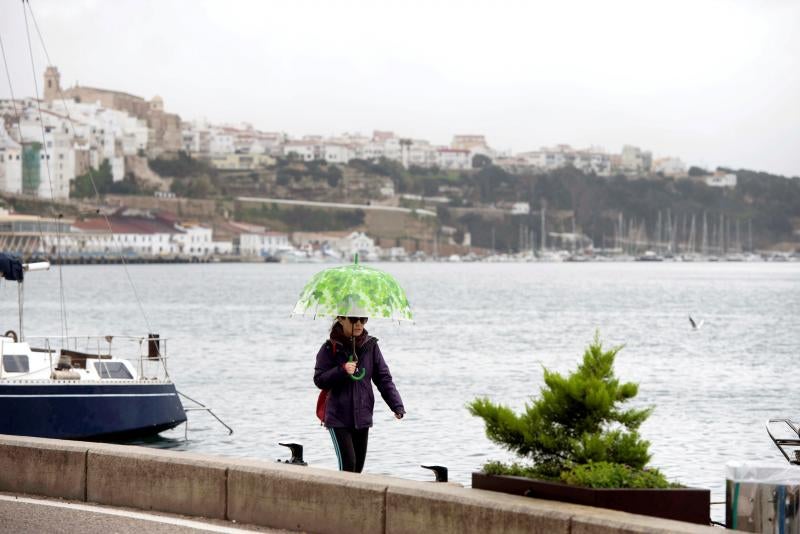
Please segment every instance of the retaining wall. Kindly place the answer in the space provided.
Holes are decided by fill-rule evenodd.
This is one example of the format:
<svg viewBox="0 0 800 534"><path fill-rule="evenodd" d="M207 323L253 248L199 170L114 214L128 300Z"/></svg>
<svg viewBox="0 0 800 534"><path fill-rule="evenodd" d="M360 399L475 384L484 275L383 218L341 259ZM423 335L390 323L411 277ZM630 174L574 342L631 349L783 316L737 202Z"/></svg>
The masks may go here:
<svg viewBox="0 0 800 534"><path fill-rule="evenodd" d="M0 436L0 491L44 496L227 520L270 527L324 533L354 532L377 533L523 533L604 534L672 532L695 533L719 531L708 527L576 505L533 499L431 482L417 482L381 476L338 472L324 469L118 445L9 436Z"/></svg>

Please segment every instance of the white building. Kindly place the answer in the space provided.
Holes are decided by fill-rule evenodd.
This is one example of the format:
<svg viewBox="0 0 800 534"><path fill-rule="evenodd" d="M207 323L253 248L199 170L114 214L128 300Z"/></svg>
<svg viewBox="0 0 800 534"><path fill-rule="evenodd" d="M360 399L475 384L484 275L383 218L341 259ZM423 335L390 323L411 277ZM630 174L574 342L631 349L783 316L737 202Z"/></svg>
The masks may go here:
<svg viewBox="0 0 800 534"><path fill-rule="evenodd" d="M218 129L212 129L210 133L208 149L208 153L211 155L218 155L231 154L236 151L235 142L235 137L229 133Z"/></svg>
<svg viewBox="0 0 800 534"><path fill-rule="evenodd" d="M661 158L654 161L652 171L658 173L662 173L664 176L680 178L688 176L687 167L679 158L671 157L667 157L665 158Z"/></svg>
<svg viewBox="0 0 800 534"><path fill-rule="evenodd" d="M321 159L322 151L320 144L312 141L291 141L283 144L283 154L285 157L289 157L293 154L299 159L303 161L310 161L318 159Z"/></svg>
<svg viewBox="0 0 800 534"><path fill-rule="evenodd" d="M22 192L46 199L52 198L61 200L69 198L69 184L75 177L75 154L72 144L73 137L64 123L48 115L44 115L45 126L42 128L40 119L22 118L19 124L19 132L21 132L23 149L22 154L23 166L22 179L23 185ZM39 159L39 166L37 170L29 164L25 166L25 160Z"/></svg>
<svg viewBox="0 0 800 534"><path fill-rule="evenodd" d="M239 253L244 256L274 256L283 251L287 251L293 249L289 242L288 234L279 232L265 231L253 233L242 233L239 237Z"/></svg>
<svg viewBox="0 0 800 534"><path fill-rule="evenodd" d="M451 143L451 148L470 150L479 149L489 150L489 147L484 135L473 135L454 135L453 139Z"/></svg>
<svg viewBox="0 0 800 534"><path fill-rule="evenodd" d="M177 253L193 256L203 257L211 255L215 252L215 247L212 236L212 229L198 224L185 224L183 225L174 225L177 232L172 235L172 240L177 247Z"/></svg>
<svg viewBox="0 0 800 534"><path fill-rule="evenodd" d="M511 215L526 215L530 214L530 202L514 202L511 207Z"/></svg>
<svg viewBox="0 0 800 534"><path fill-rule="evenodd" d="M573 166L585 173L593 173L599 176L611 176L611 159L609 154L597 151L590 151L576 151L573 156L572 163Z"/></svg>
<svg viewBox="0 0 800 534"><path fill-rule="evenodd" d="M171 256L179 252L179 242L175 237L183 232L173 225L152 217L133 217L112 215L107 222L105 218L88 219L83 221L77 221L72 224L72 238L78 251L83 254L100 255L117 254L155 256Z"/></svg>
<svg viewBox="0 0 800 534"><path fill-rule="evenodd" d="M208 124L204 121L196 121L183 122L182 127L182 147L184 151L195 156L207 156L210 151L211 130Z"/></svg>
<svg viewBox="0 0 800 534"><path fill-rule="evenodd" d="M378 250L373 239L369 237L363 232L352 232L346 236L337 240L334 244L334 248L338 251L344 254L346 258L351 257L356 253L365 259L374 257L378 254Z"/></svg>
<svg viewBox="0 0 800 534"><path fill-rule="evenodd" d="M715 187L728 187L732 188L736 187L737 183L737 174L718 172L714 174L705 177L705 182L708 186Z"/></svg>
<svg viewBox="0 0 800 534"><path fill-rule="evenodd" d="M22 147L8 135L4 127L0 127L0 191L7 193L18 194L22 193Z"/></svg>
<svg viewBox="0 0 800 534"><path fill-rule="evenodd" d="M470 151L465 149L440 148L437 150L438 160L437 164L440 168L448 170L462 170L471 168L471 164Z"/></svg>
<svg viewBox="0 0 800 534"><path fill-rule="evenodd" d="M523 159L529 166L544 170L551 170L565 166L567 162L566 153L561 151L545 148L538 151L532 151L519 154L519 157Z"/></svg>
<svg viewBox="0 0 800 534"><path fill-rule="evenodd" d="M354 152L350 146L343 144L327 142L321 146L322 154L321 153L323 159L330 163L334 163L345 164L354 158Z"/></svg>
<svg viewBox="0 0 800 534"><path fill-rule="evenodd" d="M622 171L626 173L650 172L652 163L652 154L648 151L643 151L638 147L629 145L625 145L622 150L621 159Z"/></svg>

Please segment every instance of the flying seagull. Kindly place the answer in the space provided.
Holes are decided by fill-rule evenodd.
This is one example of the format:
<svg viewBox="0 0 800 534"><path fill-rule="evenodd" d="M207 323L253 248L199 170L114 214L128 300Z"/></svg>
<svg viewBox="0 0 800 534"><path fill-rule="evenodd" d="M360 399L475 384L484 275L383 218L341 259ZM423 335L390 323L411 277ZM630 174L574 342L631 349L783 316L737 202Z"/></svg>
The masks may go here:
<svg viewBox="0 0 800 534"><path fill-rule="evenodd" d="M689 316L689 320L693 330L699 330L703 325L704 324L704 320L700 320L700 321L701 322L697 323L693 320L691 316Z"/></svg>

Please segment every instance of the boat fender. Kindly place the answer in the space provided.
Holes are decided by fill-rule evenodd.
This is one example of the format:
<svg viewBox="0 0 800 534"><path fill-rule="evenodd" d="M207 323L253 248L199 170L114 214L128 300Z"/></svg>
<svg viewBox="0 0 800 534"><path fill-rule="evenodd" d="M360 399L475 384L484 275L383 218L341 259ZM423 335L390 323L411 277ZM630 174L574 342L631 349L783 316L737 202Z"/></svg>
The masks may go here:
<svg viewBox="0 0 800 534"><path fill-rule="evenodd" d="M77 371L71 370L53 370L51 373L51 379L56 380L80 380L80 375Z"/></svg>
<svg viewBox="0 0 800 534"><path fill-rule="evenodd" d="M18 342L18 337L15 331L11 330L9 330L4 333L4 337L12 338L14 343Z"/></svg>

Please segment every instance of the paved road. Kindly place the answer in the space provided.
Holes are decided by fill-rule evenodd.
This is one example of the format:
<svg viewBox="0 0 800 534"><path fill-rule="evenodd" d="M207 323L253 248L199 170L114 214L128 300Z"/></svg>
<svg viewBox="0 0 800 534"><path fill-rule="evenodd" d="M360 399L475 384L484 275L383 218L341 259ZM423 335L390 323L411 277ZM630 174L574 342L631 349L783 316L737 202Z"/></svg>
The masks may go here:
<svg viewBox="0 0 800 534"><path fill-rule="evenodd" d="M198 534L210 532L236 534L257 532L282 533L286 531L250 526L241 526L231 522L156 513L148 513L130 509L123 509L75 502L25 497L4 494L0 494L0 532L19 534L144 534L160 534L175 533Z"/></svg>

